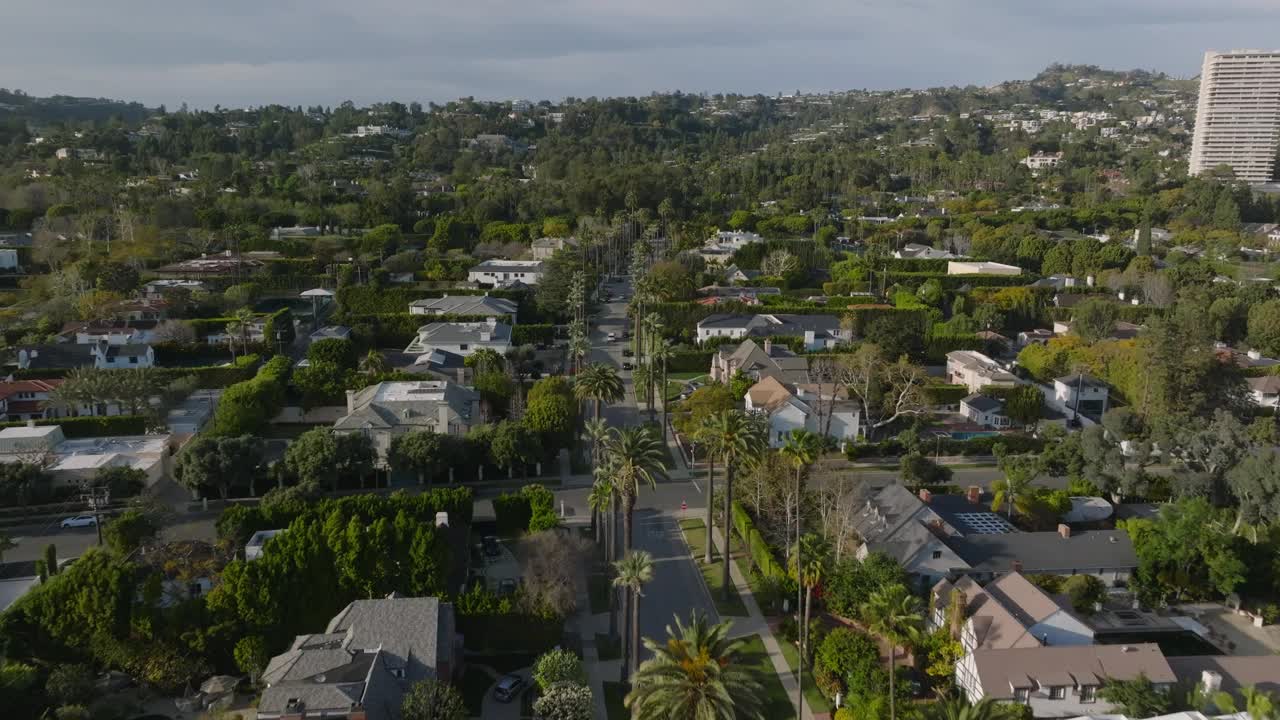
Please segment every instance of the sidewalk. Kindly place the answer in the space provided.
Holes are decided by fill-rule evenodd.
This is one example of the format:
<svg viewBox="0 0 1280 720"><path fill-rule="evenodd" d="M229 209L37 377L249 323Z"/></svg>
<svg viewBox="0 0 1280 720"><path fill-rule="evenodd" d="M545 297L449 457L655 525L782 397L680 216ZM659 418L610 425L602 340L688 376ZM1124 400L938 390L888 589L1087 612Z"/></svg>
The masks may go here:
<svg viewBox="0 0 1280 720"><path fill-rule="evenodd" d="M754 598L750 586L739 570L736 562L730 562L730 577L748 612L748 617L735 619L732 632L733 637L760 635L769 658L794 708L794 700L798 687L798 680L785 659L778 641ZM721 551L728 554L728 546L720 528L714 528L710 536ZM801 720L818 720L806 702Z"/></svg>

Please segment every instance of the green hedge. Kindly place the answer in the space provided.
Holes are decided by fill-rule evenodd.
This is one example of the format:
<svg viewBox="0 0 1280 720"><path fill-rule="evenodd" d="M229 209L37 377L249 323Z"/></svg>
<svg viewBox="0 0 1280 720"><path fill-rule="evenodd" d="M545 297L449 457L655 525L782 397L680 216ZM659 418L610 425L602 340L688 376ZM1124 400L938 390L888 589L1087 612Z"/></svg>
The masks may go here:
<svg viewBox="0 0 1280 720"><path fill-rule="evenodd" d="M1012 276L1008 275L984 274L949 275L945 273L917 272L898 272L890 271L884 274L888 282L914 286L919 286L928 280L937 279L945 290L956 290L964 286L975 287L1004 287L1028 285L1036 280L1036 276L1025 272L1021 275Z"/></svg>
<svg viewBox="0 0 1280 720"><path fill-rule="evenodd" d="M920 446L928 451L950 456L991 456L993 446L998 443L1004 444L1011 453L1037 453L1043 451L1045 443L1043 439L1020 435L1009 434L974 438L967 440L943 439L939 440L923 439ZM848 444L845 455L851 460L867 458L897 458L909 451L898 439L894 438L875 443Z"/></svg>
<svg viewBox="0 0 1280 720"><path fill-rule="evenodd" d="M925 349L926 359L930 362L940 362L944 361L948 353L958 350L984 351L986 347L986 341L971 333L962 333L958 334L933 334L926 340Z"/></svg>
<svg viewBox="0 0 1280 720"><path fill-rule="evenodd" d="M739 502L735 501L732 506L732 512L734 524L739 536L747 547L757 571L764 577L774 577L784 580L788 577L786 570L777 560L772 550L757 529L749 515Z"/></svg>
<svg viewBox="0 0 1280 720"><path fill-rule="evenodd" d="M234 364L228 365L163 368L154 368L160 383L167 384L184 377L195 376L197 387L214 389L223 388L252 378L261 360L260 355L251 354L239 356ZM72 368L55 368L53 369L38 369L16 370L12 372L15 379L55 379L64 378L71 373Z"/></svg>
<svg viewBox="0 0 1280 720"><path fill-rule="evenodd" d="M40 426L56 425L61 427L66 438L76 438L139 435L145 434L147 427L146 417L139 415L119 415L117 416L92 416L36 420L35 425ZM0 423L0 428L17 427L26 426L26 421Z"/></svg>
<svg viewBox="0 0 1280 720"><path fill-rule="evenodd" d="M681 351L673 353L667 362L667 373L709 372L712 358L716 354L716 350L705 351L699 350L697 351Z"/></svg>
<svg viewBox="0 0 1280 720"><path fill-rule="evenodd" d="M951 405L958 404L962 399L970 394L968 387L964 385L940 384L936 385L926 385L922 390L930 403L937 405Z"/></svg>
<svg viewBox="0 0 1280 720"><path fill-rule="evenodd" d="M265 427L280 411L284 403L291 363L287 356L278 356L262 366L252 379L237 383L226 388L215 411L211 432L216 435L231 436L246 434L260 434Z"/></svg>
<svg viewBox="0 0 1280 720"><path fill-rule="evenodd" d="M1115 307L1117 320L1139 324L1144 323L1150 316L1159 312L1159 308L1149 305L1140 305L1136 306L1117 303ZM1050 321L1070 321L1074 314L1075 308L1049 307L1047 311Z"/></svg>
<svg viewBox="0 0 1280 720"><path fill-rule="evenodd" d="M522 345L551 344L555 341L556 326L552 324L516 324L512 330L512 345Z"/></svg>

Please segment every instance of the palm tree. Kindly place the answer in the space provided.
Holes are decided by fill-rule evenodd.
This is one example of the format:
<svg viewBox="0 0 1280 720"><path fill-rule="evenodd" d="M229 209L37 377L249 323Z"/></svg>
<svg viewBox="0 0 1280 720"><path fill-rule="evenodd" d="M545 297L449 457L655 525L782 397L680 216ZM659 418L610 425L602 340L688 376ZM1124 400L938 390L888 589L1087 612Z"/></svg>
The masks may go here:
<svg viewBox="0 0 1280 720"><path fill-rule="evenodd" d="M758 424L751 421L747 414L738 410L726 410L713 415L709 420L707 432L711 442L721 457L725 470L725 484L723 510L726 543L728 542L732 515L732 496L734 473L738 462L759 449L763 443L763 438L759 436ZM722 587L727 601L731 586L728 547L722 553L723 564Z"/></svg>
<svg viewBox="0 0 1280 720"><path fill-rule="evenodd" d="M600 465L600 457L610 430L606 421L601 418L595 418L584 421L584 435L590 445L591 460L593 467Z"/></svg>
<svg viewBox="0 0 1280 720"><path fill-rule="evenodd" d="M993 698L988 697L981 700L976 704L970 704L967 698L962 694L958 694L942 698L930 709L929 716L932 720L996 720L1004 715Z"/></svg>
<svg viewBox="0 0 1280 720"><path fill-rule="evenodd" d="M233 316L232 322L228 323L225 331L232 336L238 336L240 339L242 353L247 352L248 333L253 324L254 314L250 308L246 307L242 307L235 312ZM231 346L233 362L235 358L234 340L228 341Z"/></svg>
<svg viewBox="0 0 1280 720"><path fill-rule="evenodd" d="M1025 513L1029 502L1033 496L1032 488L1039 471L1039 459L1031 455L1007 455L999 458L999 467L1005 477L992 483L993 498L992 507L993 512L998 512L1002 505L1008 504L1008 515L1011 520L1016 507L1020 513Z"/></svg>
<svg viewBox="0 0 1280 720"><path fill-rule="evenodd" d="M667 364L674 354L671 346L663 339L650 350L650 358L652 363L656 364L657 374L658 399L662 404L662 425L664 436L667 423L667 410L668 406L667 393Z"/></svg>
<svg viewBox="0 0 1280 720"><path fill-rule="evenodd" d="M803 715L803 696L802 692L804 664L808 651L808 630L811 617L811 605L813 588L821 582L827 571L830 561L830 549L825 539L820 535L809 533L799 539L790 567L791 576L796 580L803 598L803 606L798 597L797 614L800 620L797 636L799 641L798 648L797 703Z"/></svg>
<svg viewBox="0 0 1280 720"><path fill-rule="evenodd" d="M909 592L903 584L894 584L875 590L861 609L861 615L868 629L889 642L890 718L894 720L896 716L894 683L896 674L896 652L899 645L905 646L917 639L923 619L920 610L920 600Z"/></svg>
<svg viewBox="0 0 1280 720"><path fill-rule="evenodd" d="M640 665L632 680L632 689L624 700L633 720L762 720L765 694L756 669L744 652L744 639L729 639L730 622L709 625L705 615L695 612L687 626L676 616L675 627L666 626L667 638L663 643L646 637L643 643L654 656Z"/></svg>
<svg viewBox="0 0 1280 720"><path fill-rule="evenodd" d="M591 347L589 338L584 334L576 334L569 340L568 351L573 359L575 374L581 372L582 368L582 360L590 353Z"/></svg>
<svg viewBox="0 0 1280 720"><path fill-rule="evenodd" d="M623 518L623 552L630 552L632 545L634 508L641 482L655 488L657 478L665 478L664 462L666 451L664 444L654 434L650 426L614 430L606 442L605 451L610 463L614 489L618 492Z"/></svg>
<svg viewBox="0 0 1280 720"><path fill-rule="evenodd" d="M592 526L597 545L601 544L604 534L603 530L605 523L606 514L610 508L612 497L612 489L606 477L597 476L587 498L587 503L592 512Z"/></svg>
<svg viewBox="0 0 1280 720"><path fill-rule="evenodd" d="M390 369L385 357L383 354L374 349L370 349L360 362L360 369L367 374L375 376L387 373Z"/></svg>
<svg viewBox="0 0 1280 720"><path fill-rule="evenodd" d="M705 547L704 564L710 564L712 560L713 500L715 469L715 461L719 451L714 430L715 426L714 417L706 417L694 432L696 442L702 443L707 450L708 466L707 485L705 503L707 540ZM725 538L727 543L729 536L729 527L726 519Z"/></svg>
<svg viewBox="0 0 1280 720"><path fill-rule="evenodd" d="M801 515L800 511L802 492L802 479L805 469L815 462L821 451L822 441L817 435L806 430L797 430L788 433L785 443L779 452L795 469L795 490L796 518L794 542L798 544L801 536Z"/></svg>
<svg viewBox="0 0 1280 720"><path fill-rule="evenodd" d="M632 372L632 380L635 390L638 405L643 399L651 416L653 408L651 390L656 381L656 377L652 367L646 362L637 362Z"/></svg>
<svg viewBox="0 0 1280 720"><path fill-rule="evenodd" d="M624 385L615 368L607 364L598 363L589 365L581 370L574 380L574 395L580 401L592 401L594 405L594 418L600 421L603 403L619 402L624 396Z"/></svg>
<svg viewBox="0 0 1280 720"><path fill-rule="evenodd" d="M633 550L614 564L616 574L613 580L613 585L626 591L629 597L629 617L627 622L626 639L625 643L627 650L624 656L622 670L622 682L626 680L639 664L639 601L642 596L642 587L653 579L653 559L651 554L643 550L637 551Z"/></svg>

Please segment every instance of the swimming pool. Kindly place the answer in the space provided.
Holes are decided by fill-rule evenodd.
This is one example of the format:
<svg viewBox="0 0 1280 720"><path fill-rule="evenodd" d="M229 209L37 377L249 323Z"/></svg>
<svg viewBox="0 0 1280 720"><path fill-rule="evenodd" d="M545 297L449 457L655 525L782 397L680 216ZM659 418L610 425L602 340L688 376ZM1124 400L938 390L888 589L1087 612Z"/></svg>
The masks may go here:
<svg viewBox="0 0 1280 720"><path fill-rule="evenodd" d="M954 431L950 433L950 439L962 441L978 438L1001 436L1001 433L994 431Z"/></svg>

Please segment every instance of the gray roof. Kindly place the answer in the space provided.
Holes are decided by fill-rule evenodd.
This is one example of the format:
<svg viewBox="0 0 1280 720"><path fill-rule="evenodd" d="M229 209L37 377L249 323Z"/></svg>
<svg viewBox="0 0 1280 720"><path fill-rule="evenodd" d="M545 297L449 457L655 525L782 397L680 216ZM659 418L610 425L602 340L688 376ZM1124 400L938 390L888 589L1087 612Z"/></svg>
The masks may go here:
<svg viewBox="0 0 1280 720"><path fill-rule="evenodd" d="M358 430L366 428L385 429L408 426L447 432L447 428L439 428L440 409L442 405L448 408L450 424L468 428L480 419L474 415L479 401L479 393L460 385L444 380L421 381L388 381L361 389L350 398L352 411L334 423L335 430Z"/></svg>
<svg viewBox="0 0 1280 720"><path fill-rule="evenodd" d="M263 693L258 706L260 716L278 716L292 705L316 714L345 712L358 703L363 706L369 720L396 720L404 692L416 681L436 676L438 665L450 662L454 654L455 631L452 605L435 598L404 598L393 595L387 598L354 601L330 621L325 633L298 636L288 651L271 659L261 679L270 686Z"/></svg>
<svg viewBox="0 0 1280 720"><path fill-rule="evenodd" d="M804 383L809 381L808 362L805 358L798 356L783 344L771 344L767 354L762 344L750 339L746 339L732 350L723 347L719 350L722 360L732 364L733 368L758 377L776 376L782 381L794 383Z"/></svg>
<svg viewBox="0 0 1280 720"><path fill-rule="evenodd" d="M977 573L1004 573L1014 570L1014 561L1021 562L1021 572L1030 574L1039 573L1068 574L1106 569L1134 569L1139 565L1131 539L1123 530L1093 530L1076 532L1065 538L1055 531L1042 532L975 535L948 538L944 541Z"/></svg>
<svg viewBox="0 0 1280 720"><path fill-rule="evenodd" d="M487 295L447 295L439 298L426 298L413 301L409 307L423 308L434 314L475 315L497 316L508 315L515 315L517 311L516 303L508 299L492 297Z"/></svg>
<svg viewBox="0 0 1280 720"><path fill-rule="evenodd" d="M867 499L854 513L853 522L854 528L870 550L883 553L905 564L918 555L920 551L932 543L938 537L925 523L934 524L942 534L946 534L952 530L940 516L935 513L912 492L900 484L893 483L886 486Z"/></svg>
<svg viewBox="0 0 1280 720"><path fill-rule="evenodd" d="M1280 693L1280 654L1254 656L1183 656L1166 658L1178 680L1192 685L1201 681L1203 671L1214 671L1222 677L1221 689L1225 692L1235 692L1244 687L1252 685L1256 690L1273 693Z"/></svg>
<svg viewBox="0 0 1280 720"><path fill-rule="evenodd" d="M115 357L119 356L126 357L144 357L150 348L148 344L125 344L121 345L110 345L107 349L107 357Z"/></svg>
<svg viewBox="0 0 1280 720"><path fill-rule="evenodd" d="M1106 388L1107 386L1105 382L1086 374L1075 373L1055 379L1055 383L1060 383L1074 387L1080 386L1085 387L1097 387Z"/></svg>
<svg viewBox="0 0 1280 720"><path fill-rule="evenodd" d="M463 323L453 322L440 322L423 325L418 330L418 338L415 342L425 346L436 344L482 343L486 342L499 343L510 342L512 335L512 327L504 323L468 322ZM488 335L488 340L483 340L481 335Z"/></svg>
<svg viewBox="0 0 1280 720"><path fill-rule="evenodd" d="M490 271L509 272L541 272L543 265L542 261L520 261L500 259L490 259L470 268L470 272L486 272Z"/></svg>
<svg viewBox="0 0 1280 720"><path fill-rule="evenodd" d="M17 351L26 350L30 359L28 365L29 369L52 369L75 368L94 364L93 353L93 344L80 344L64 343L52 345L43 345L31 347L18 347ZM33 351L35 356L31 357Z"/></svg>
<svg viewBox="0 0 1280 720"><path fill-rule="evenodd" d="M963 398L961 402L980 412L987 413L999 411L1003 407L1003 403L999 400L982 394L975 393Z"/></svg>
<svg viewBox="0 0 1280 720"><path fill-rule="evenodd" d="M835 335L840 329L840 319L833 315L819 314L812 315L794 314L740 314L719 313L708 316L698 323L698 328L737 329L746 329L750 335L759 337L778 336L802 336L808 331L813 331L820 335Z"/></svg>
<svg viewBox="0 0 1280 720"><path fill-rule="evenodd" d="M1155 643L1131 645L1087 645L992 649L978 649L972 655L984 697L1000 699L1014 699L1016 689L1034 690L1040 687L1084 685L1099 687L1108 678L1129 680L1144 675L1156 684L1175 683L1175 674Z"/></svg>

